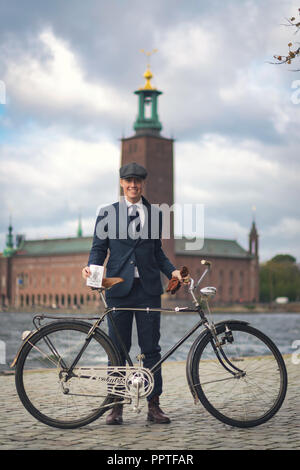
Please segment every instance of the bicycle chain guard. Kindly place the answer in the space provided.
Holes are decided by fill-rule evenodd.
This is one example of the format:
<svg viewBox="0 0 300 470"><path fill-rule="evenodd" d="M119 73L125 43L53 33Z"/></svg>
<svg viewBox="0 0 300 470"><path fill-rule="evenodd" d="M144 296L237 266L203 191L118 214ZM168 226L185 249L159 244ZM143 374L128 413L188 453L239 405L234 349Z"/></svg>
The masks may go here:
<svg viewBox="0 0 300 470"><path fill-rule="evenodd" d="M142 367L108 366L109 367L102 366L104 367L75 367L72 373L71 380L76 379L84 379L90 381L98 380L99 383L106 384L106 390L108 394L136 400L135 410L139 412L139 399L146 397L151 393L154 387L154 378L150 370Z"/></svg>

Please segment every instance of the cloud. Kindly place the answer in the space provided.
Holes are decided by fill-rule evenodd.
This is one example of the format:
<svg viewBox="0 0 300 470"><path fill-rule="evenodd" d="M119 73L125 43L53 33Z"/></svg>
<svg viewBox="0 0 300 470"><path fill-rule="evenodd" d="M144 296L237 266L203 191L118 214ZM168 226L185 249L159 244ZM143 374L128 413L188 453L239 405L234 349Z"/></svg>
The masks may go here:
<svg viewBox="0 0 300 470"><path fill-rule="evenodd" d="M71 220L57 221L57 223L47 224L42 224L38 226L32 226L31 224L22 226L22 230L17 233L24 233L26 238L29 240L39 239L54 238L74 237L77 233L79 216ZM95 223L95 219L92 217L81 217L81 224L83 228L82 236L90 236L93 232Z"/></svg>
<svg viewBox="0 0 300 470"><path fill-rule="evenodd" d="M176 150L176 174L180 174L185 184L179 185L177 193L178 197L187 200L192 197L200 202L210 205L217 205L232 204L236 203L236 195L239 191L239 203L252 205L251 198L260 198L265 189L266 181L280 176L280 168L277 162L264 158L263 154L251 146L251 142L240 140L239 142L223 136L209 134L203 136L198 142L178 143ZM190 171L197 167L197 172ZM203 199L199 201L199 195Z"/></svg>
<svg viewBox="0 0 300 470"><path fill-rule="evenodd" d="M110 115L117 113L122 116L128 115L129 111L128 102L119 94L117 89L100 80L94 83L87 80L79 60L67 41L54 35L52 29L42 30L37 39L39 48L44 51L44 57L36 57L29 51L20 50L18 55L12 57L6 50L6 71L4 78L6 85L12 100L29 109L50 114L64 114L74 113L81 116Z"/></svg>
<svg viewBox="0 0 300 470"><path fill-rule="evenodd" d="M54 129L44 130L36 129L14 143L9 143L2 146L0 166L1 184L3 192L2 227L6 225L10 211L22 232L30 219L33 225L42 226L48 222L62 224L77 217L79 212L95 216L97 207L101 203L107 203L112 199L117 199L117 173L119 165L119 147L107 139L96 142L85 141L73 136L63 135Z"/></svg>
<svg viewBox="0 0 300 470"><path fill-rule="evenodd" d="M157 31L157 38L156 42L161 45L159 52L163 61L167 62L167 69L177 72L181 70L185 72L197 74L200 67L210 68L214 63L217 57L218 47L218 40L210 30L204 27L197 22L183 22L171 27L165 31L161 30L159 35Z"/></svg>
<svg viewBox="0 0 300 470"><path fill-rule="evenodd" d="M282 214L277 219L273 218L273 223L267 226L262 226L260 232L261 261L265 261L279 253L283 254L288 253L294 255L299 261L300 255L299 250L300 228L300 215L296 216L286 216Z"/></svg>
<svg viewBox="0 0 300 470"><path fill-rule="evenodd" d="M278 237L282 237L286 240L292 239L297 236L299 241L300 237L300 218L290 217L283 217L273 225L264 230L264 235L267 236Z"/></svg>
<svg viewBox="0 0 300 470"><path fill-rule="evenodd" d="M294 123L299 122L300 107L291 106L291 85L294 78L287 70L268 64L275 52L278 42L272 43L269 39L269 34L273 39L276 32L281 38L282 42L287 41L286 28L280 27L281 16L280 9L266 7L267 20L257 2L228 2L225 8L211 7L213 11L204 11L188 21L182 21L177 24L169 24L164 28L156 31L156 43L161 45L157 56L159 76L155 78L161 89L168 89L168 94L162 97L160 104L166 131L180 140L198 139L199 135L213 132L221 134L251 138L255 135L256 139L262 142L275 142L279 144L287 140L287 133L297 134L296 129L292 130ZM173 111L176 102L176 112Z"/></svg>
<svg viewBox="0 0 300 470"><path fill-rule="evenodd" d="M9 208L13 213L14 226L36 236L45 234L67 234L75 230L79 209L91 228L97 204L116 200L118 190L117 173L120 160L120 151L117 139L121 134L130 135L137 108L137 99L132 92L145 81L141 78L147 64L138 50L158 47L158 52L151 60L154 84L164 93L159 99L159 116L164 127L162 135L175 137L175 191L177 203L194 202L205 204L205 230L208 237L238 238L245 248L252 217L251 206L256 204L261 256L271 256L288 246L293 254L300 259L298 225L299 215L299 185L300 105L292 102L294 75L285 67L269 65L273 54L284 54L291 35L287 28L280 26L284 18L296 14L298 6L296 0L286 5L276 0L261 3L253 0L220 2L216 0L208 3L190 0L188 5L168 0L161 2L157 0L145 5L135 0L129 3L93 1L84 4L78 0L70 2L41 2L30 0L20 16L16 14L20 7L15 0L5 3L0 20L0 78L6 85L7 103L0 117L2 146L0 150L3 200L1 239L4 244Z"/></svg>
<svg viewBox="0 0 300 470"><path fill-rule="evenodd" d="M205 228L206 237L231 238L236 238L245 248L248 243L248 234L253 217L252 208L254 204L257 208L256 218L259 232L265 242L261 244L260 254L263 258L276 249L276 245L282 247L284 240L288 241L293 253L299 257L299 243L294 241L299 239L298 229L300 218L300 211L296 202L299 198L299 172L293 164L288 164L274 155L273 148L255 141L232 139L228 137L212 134L207 134L197 141L189 142L180 142L176 144L175 168L175 197L177 202L199 204L204 204Z"/></svg>

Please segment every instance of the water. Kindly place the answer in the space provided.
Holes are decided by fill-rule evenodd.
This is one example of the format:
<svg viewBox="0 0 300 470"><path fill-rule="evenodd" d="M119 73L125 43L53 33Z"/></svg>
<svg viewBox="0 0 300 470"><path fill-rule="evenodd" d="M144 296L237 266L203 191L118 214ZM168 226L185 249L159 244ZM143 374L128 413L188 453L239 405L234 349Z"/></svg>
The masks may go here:
<svg viewBox="0 0 300 470"><path fill-rule="evenodd" d="M283 354L290 354L296 351L292 346L295 341L300 341L300 314L288 313L275 313L273 314L218 314L213 317L215 322L231 319L238 319L249 322L250 324L263 332L272 339ZM32 321L34 314L28 313L0 313L0 370L7 369L13 358L21 343L21 335L24 330L30 330L34 329ZM163 355L169 349L198 321L199 317L195 314L163 314L161 317L161 339L160 343ZM198 330L176 351L169 357L168 361L180 361L185 360L192 344L198 335L200 330ZM131 356L134 360L139 351L137 344L137 335L134 325ZM69 316L84 316L81 314L75 315L73 314ZM107 332L106 323L103 329Z"/></svg>

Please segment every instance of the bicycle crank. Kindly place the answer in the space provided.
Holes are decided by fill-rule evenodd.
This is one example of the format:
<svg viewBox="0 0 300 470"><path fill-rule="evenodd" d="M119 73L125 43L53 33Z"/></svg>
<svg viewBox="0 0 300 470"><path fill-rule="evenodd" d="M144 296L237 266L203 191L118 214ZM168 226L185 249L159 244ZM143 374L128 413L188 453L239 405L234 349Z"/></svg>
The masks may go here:
<svg viewBox="0 0 300 470"><path fill-rule="evenodd" d="M152 392L154 385L154 379L152 373L148 369L144 369L141 364L145 356L142 354L140 354L136 357L139 361L139 368L132 368L132 372L128 376L126 382L126 388L132 398L136 400L133 406L133 410L139 414L141 410L139 404L139 399L148 396Z"/></svg>

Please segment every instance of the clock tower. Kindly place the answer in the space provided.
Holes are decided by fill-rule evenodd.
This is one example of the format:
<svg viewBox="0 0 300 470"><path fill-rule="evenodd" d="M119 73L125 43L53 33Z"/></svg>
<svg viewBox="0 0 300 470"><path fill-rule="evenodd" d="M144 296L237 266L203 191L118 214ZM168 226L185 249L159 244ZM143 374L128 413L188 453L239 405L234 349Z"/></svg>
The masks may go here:
<svg viewBox="0 0 300 470"><path fill-rule="evenodd" d="M138 113L133 127L135 134L126 138L122 138L121 157L121 166L131 162L135 162L146 168L148 175L145 181L144 197L152 204L166 204L171 208L174 203L174 186L173 139L166 138L161 135L162 125L159 120L158 111L158 98L163 93L152 86L151 82L152 76L149 65L144 75L146 80L145 85L134 92L138 98ZM173 211L170 211L170 238L162 240L163 248L166 254L172 262L175 262Z"/></svg>

